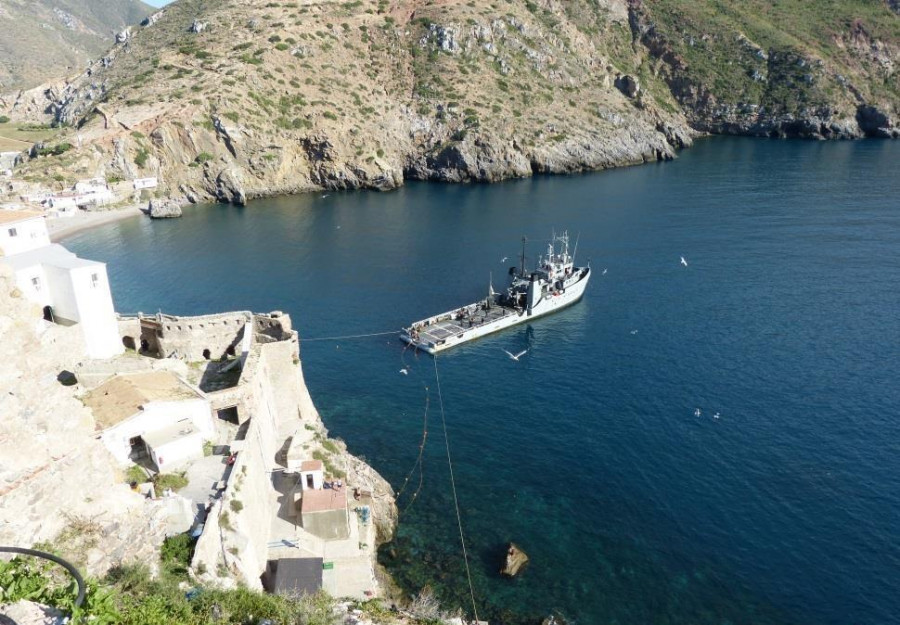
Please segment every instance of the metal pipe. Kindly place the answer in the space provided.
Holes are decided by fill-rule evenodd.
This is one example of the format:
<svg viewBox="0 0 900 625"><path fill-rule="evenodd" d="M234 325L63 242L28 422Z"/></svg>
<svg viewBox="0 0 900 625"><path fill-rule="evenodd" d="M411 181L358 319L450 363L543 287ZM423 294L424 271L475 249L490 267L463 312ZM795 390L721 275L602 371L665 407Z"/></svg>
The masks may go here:
<svg viewBox="0 0 900 625"><path fill-rule="evenodd" d="M79 608L82 604L84 600L86 591L86 585L81 575L75 566L63 559L52 554L36 550L24 548L0 546L0 552L14 553L36 557L51 561L65 568L75 580L78 587L78 594L74 604L74 608Z"/></svg>

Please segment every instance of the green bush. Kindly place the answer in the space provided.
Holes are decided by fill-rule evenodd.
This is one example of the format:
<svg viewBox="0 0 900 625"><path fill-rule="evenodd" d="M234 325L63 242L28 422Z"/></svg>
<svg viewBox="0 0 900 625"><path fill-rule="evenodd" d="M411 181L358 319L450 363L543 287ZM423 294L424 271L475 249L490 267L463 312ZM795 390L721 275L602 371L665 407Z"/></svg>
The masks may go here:
<svg viewBox="0 0 900 625"><path fill-rule="evenodd" d="M139 167L143 168L146 164L149 158L149 152L146 148L140 147L134 159L134 163Z"/></svg>
<svg viewBox="0 0 900 625"><path fill-rule="evenodd" d="M230 507L233 512L238 513L242 510L244 506L242 502L236 499L232 499L230 502Z"/></svg>
<svg viewBox="0 0 900 625"><path fill-rule="evenodd" d="M10 120L10 118L9 117L4 115L0 115L0 124L4 124L9 122Z"/></svg>
<svg viewBox="0 0 900 625"><path fill-rule="evenodd" d="M184 472L179 473L172 473L168 474L164 473L159 473L153 477L153 481L155 488L159 491L169 488L175 491L177 491L187 486L189 482Z"/></svg>
<svg viewBox="0 0 900 625"><path fill-rule="evenodd" d="M214 159L213 155L207 152L202 152L196 157L195 161L200 164L202 164Z"/></svg>
<svg viewBox="0 0 900 625"><path fill-rule="evenodd" d="M142 483L147 481L147 474L143 468L137 465L131 465L126 471L125 477L127 483L137 482L138 483Z"/></svg>
<svg viewBox="0 0 900 625"><path fill-rule="evenodd" d="M160 550L160 560L165 571L178 576L186 576L193 554L195 545L195 541L189 534L185 533L165 538Z"/></svg>

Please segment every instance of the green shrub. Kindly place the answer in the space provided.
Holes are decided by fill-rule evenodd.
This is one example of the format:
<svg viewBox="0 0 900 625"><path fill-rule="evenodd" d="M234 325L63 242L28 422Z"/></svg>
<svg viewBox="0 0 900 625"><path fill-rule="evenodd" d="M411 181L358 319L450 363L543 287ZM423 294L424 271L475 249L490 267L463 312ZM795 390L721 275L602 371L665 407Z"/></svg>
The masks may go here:
<svg viewBox="0 0 900 625"><path fill-rule="evenodd" d="M196 157L195 162L202 164L214 159L214 155L204 151L202 152Z"/></svg>
<svg viewBox="0 0 900 625"><path fill-rule="evenodd" d="M134 159L134 163L139 167L143 168L146 164L149 158L149 152L145 147L140 147Z"/></svg>
<svg viewBox="0 0 900 625"><path fill-rule="evenodd" d="M242 502L236 499L232 499L230 502L230 507L233 512L238 513L244 508Z"/></svg>
<svg viewBox="0 0 900 625"><path fill-rule="evenodd" d="M160 558L164 570L178 576L186 576L193 554L195 545L195 541L188 533L185 533L165 538L161 547Z"/></svg>
<svg viewBox="0 0 900 625"><path fill-rule="evenodd" d="M184 472L179 473L159 473L153 477L153 481L155 488L159 491L169 488L174 491L178 491L188 485L189 481L186 477Z"/></svg>
<svg viewBox="0 0 900 625"><path fill-rule="evenodd" d="M132 465L127 469L125 474L126 482L129 483L135 482L140 483L146 482L148 478L145 470L141 467L137 465Z"/></svg>
<svg viewBox="0 0 900 625"><path fill-rule="evenodd" d="M0 124L4 124L9 122L10 120L10 118L9 117L4 115L0 115Z"/></svg>

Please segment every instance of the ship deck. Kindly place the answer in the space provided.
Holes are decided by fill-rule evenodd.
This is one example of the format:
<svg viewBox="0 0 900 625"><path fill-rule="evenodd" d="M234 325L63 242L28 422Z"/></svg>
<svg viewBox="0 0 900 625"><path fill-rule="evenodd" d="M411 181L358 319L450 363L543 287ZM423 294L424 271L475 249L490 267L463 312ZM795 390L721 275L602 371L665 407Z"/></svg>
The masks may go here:
<svg viewBox="0 0 900 625"><path fill-rule="evenodd" d="M436 344L446 338L464 333L486 324L510 315L516 314L514 310L497 305L487 310L480 309L462 319L449 319L440 321L419 330L419 337L418 342L426 344L432 342Z"/></svg>

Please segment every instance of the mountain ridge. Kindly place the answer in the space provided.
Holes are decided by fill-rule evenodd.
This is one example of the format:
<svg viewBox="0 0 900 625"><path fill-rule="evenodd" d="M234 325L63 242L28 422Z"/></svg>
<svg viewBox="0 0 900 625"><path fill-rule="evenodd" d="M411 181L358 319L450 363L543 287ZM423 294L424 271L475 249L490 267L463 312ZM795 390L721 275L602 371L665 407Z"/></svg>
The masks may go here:
<svg viewBox="0 0 900 625"><path fill-rule="evenodd" d="M491 181L542 173L563 173L668 159L702 132L816 138L897 137L900 93L894 68L900 60L900 20L884 0L824 1L811 8L800 0L786 0L773 9L760 0L724 5L713 0L504 0L481 6L456 0L380 0L273 2L258 0L178 0L147 20L72 83L5 104L12 117L51 114L55 121L72 126L82 148L61 156L35 158L24 167L28 175L52 177L75 168L119 178L159 175L163 194L190 201L216 200L242 203L252 197L325 188L394 188L406 180Z"/></svg>
<svg viewBox="0 0 900 625"><path fill-rule="evenodd" d="M115 35L129 25L137 23L152 12L153 8L139 0L105 0L99 3L88 0L4 0L0 5L0 58L5 59L0 65L0 92L17 89L30 89L50 80L82 72L89 60L100 56L115 40Z"/></svg>

